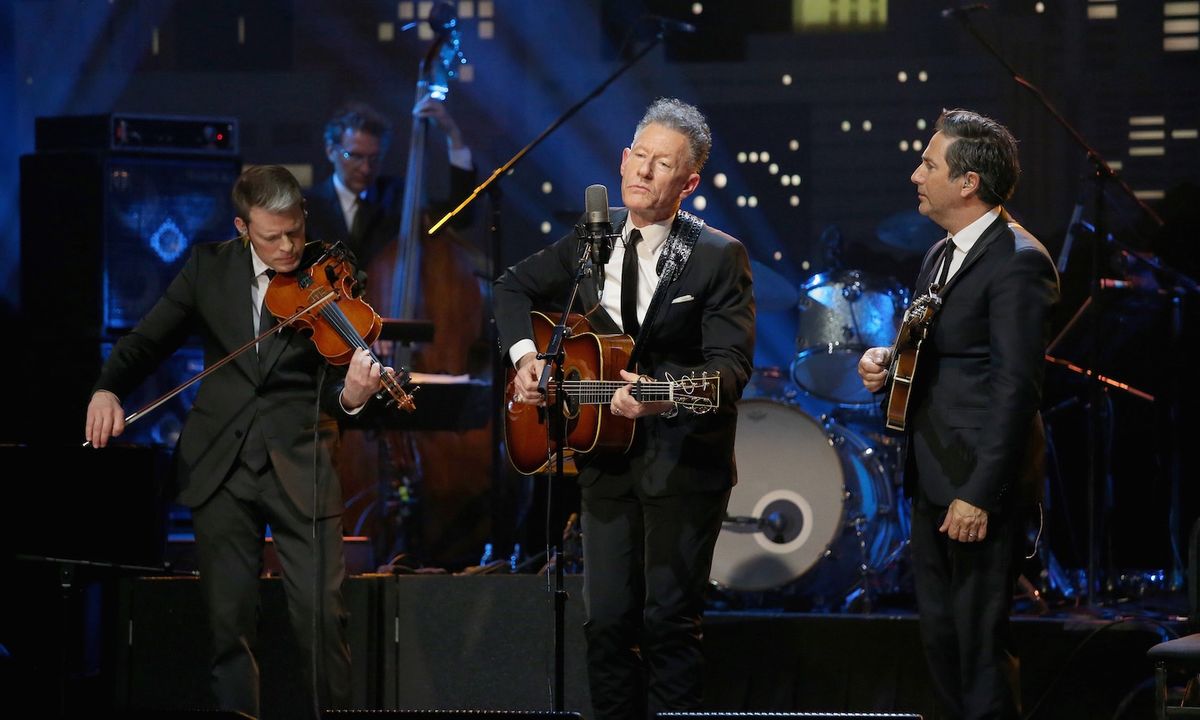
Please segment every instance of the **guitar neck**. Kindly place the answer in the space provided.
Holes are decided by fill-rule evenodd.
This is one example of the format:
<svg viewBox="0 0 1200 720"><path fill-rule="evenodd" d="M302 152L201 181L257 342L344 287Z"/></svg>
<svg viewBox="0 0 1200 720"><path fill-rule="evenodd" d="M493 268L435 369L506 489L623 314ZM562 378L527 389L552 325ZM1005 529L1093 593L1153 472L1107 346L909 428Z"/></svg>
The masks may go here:
<svg viewBox="0 0 1200 720"><path fill-rule="evenodd" d="M567 380L562 383L563 390L580 404L609 404L618 389L630 384L624 381L582 380ZM666 382L643 382L634 386L633 397L641 402L668 401L675 401L675 384Z"/></svg>

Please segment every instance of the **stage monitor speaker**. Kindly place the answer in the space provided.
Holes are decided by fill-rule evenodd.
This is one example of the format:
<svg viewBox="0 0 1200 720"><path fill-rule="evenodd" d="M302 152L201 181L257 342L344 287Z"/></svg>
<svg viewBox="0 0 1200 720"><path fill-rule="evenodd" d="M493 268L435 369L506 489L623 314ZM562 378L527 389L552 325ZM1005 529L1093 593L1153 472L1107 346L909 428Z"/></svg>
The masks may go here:
<svg viewBox="0 0 1200 720"><path fill-rule="evenodd" d="M117 704L119 710L162 712L213 706L209 688L208 625L198 580L190 578L145 578L128 581L116 635L127 640L119 646ZM295 687L300 678L284 594L282 579L262 579L258 645L263 720L286 720L312 715ZM391 637L391 620L384 621L379 604L383 584L392 578L377 576L347 577L342 589L348 615L347 636L351 651L351 703L356 707L379 707L381 673L378 662L385 638Z"/></svg>
<svg viewBox="0 0 1200 720"><path fill-rule="evenodd" d="M109 339L132 328L162 295L196 244L234 237L231 189L242 167L238 157L164 156L102 152L48 152L21 156L21 249L22 311L34 334L57 338Z"/></svg>
<svg viewBox="0 0 1200 720"><path fill-rule="evenodd" d="M550 688L553 675L553 593L547 590L547 577L528 575L408 575L395 578L394 608L386 611L396 619L396 645L384 658L384 672L395 680L383 685L396 693L386 697L382 707L400 710L490 708L500 710L523 711L536 705L551 706ZM582 576L575 575L564 578L567 594L564 641L565 668L563 708L593 717L586 673Z"/></svg>
<svg viewBox="0 0 1200 720"><path fill-rule="evenodd" d="M329 710L322 713L323 720L359 720L387 718L398 720L582 720L582 715L576 712L530 711L506 710L344 710Z"/></svg>
<svg viewBox="0 0 1200 720"><path fill-rule="evenodd" d="M675 720L788 720L792 719L817 720L845 720L849 719L872 720L923 720L923 716L916 714L897 713L855 712L668 712L657 714L657 718Z"/></svg>

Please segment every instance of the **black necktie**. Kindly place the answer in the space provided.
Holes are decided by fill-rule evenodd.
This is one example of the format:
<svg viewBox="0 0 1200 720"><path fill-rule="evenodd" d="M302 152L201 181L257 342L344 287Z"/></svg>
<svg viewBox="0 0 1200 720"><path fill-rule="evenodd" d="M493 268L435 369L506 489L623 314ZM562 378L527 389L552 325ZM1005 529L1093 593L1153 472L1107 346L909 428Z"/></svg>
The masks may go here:
<svg viewBox="0 0 1200 720"><path fill-rule="evenodd" d="M622 323L625 334L636 338L639 328L637 313L637 297L639 281L639 266L636 245L642 238L640 230L634 229L630 232L626 245L622 268L621 289L621 305Z"/></svg>
<svg viewBox="0 0 1200 720"><path fill-rule="evenodd" d="M275 324L275 318L268 308L265 298L267 289L264 287L260 304L260 309L257 332L260 334L268 328ZM268 287L271 280L277 272L271 268L264 271L268 279ZM263 346L269 338L274 336L269 336L259 342L259 351L261 355Z"/></svg>

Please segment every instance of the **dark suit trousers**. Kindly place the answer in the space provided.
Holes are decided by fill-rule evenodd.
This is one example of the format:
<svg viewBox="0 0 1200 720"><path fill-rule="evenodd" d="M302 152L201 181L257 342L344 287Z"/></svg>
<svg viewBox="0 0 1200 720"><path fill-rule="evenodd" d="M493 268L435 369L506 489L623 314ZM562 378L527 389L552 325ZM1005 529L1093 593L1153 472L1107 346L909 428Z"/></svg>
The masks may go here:
<svg viewBox="0 0 1200 720"><path fill-rule="evenodd" d="M223 485L207 502L192 511L199 560L200 582L206 604L212 639L211 684L219 709L244 712L257 718L260 714L258 665L255 657L260 606L259 593L265 525L269 524L282 568L289 619L296 643L294 656L299 674L294 691L305 694L312 705L314 622L320 628L315 639L319 707L326 708L349 707L350 659L346 633L347 616L340 591L345 574L340 516L318 520L314 553L312 521L295 509L270 466L256 474L240 463Z"/></svg>
<svg viewBox="0 0 1200 720"><path fill-rule="evenodd" d="M728 501L728 490L661 497L646 497L632 474L606 475L582 491L582 526L585 561L585 627L590 689L596 720L633 720L662 711L683 711L697 709L702 701L703 667L701 619L714 546Z"/></svg>
<svg viewBox="0 0 1200 720"><path fill-rule="evenodd" d="M1019 559L1023 548L1023 514L1010 511L989 514L986 539L976 543L960 543L938 532L947 510L922 498L914 501L911 546L921 637L936 694L954 720L1018 719L1019 669L1009 633L1009 617Z"/></svg>

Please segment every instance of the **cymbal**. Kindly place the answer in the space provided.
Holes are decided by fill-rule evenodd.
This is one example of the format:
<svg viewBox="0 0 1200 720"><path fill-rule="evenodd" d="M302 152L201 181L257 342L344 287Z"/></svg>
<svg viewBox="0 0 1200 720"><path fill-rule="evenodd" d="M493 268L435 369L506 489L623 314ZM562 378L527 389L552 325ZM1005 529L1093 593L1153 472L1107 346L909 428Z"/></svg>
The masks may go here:
<svg viewBox="0 0 1200 720"><path fill-rule="evenodd" d="M754 283L754 292L757 308L761 310L773 311L793 308L797 305L799 298L799 292L795 285L790 282L779 273L761 262L751 260L751 266Z"/></svg>
<svg viewBox="0 0 1200 720"><path fill-rule="evenodd" d="M890 247L913 253L924 253L937 241L946 236L946 231L914 209L898 212L883 219L876 227L876 235L879 241Z"/></svg>

